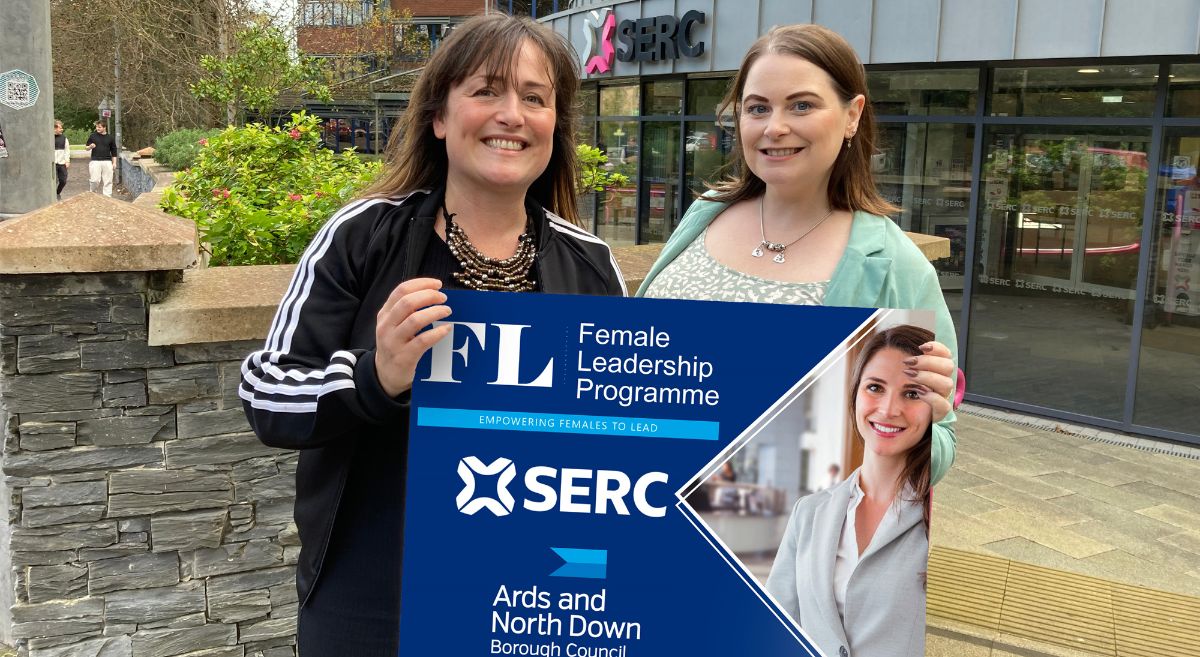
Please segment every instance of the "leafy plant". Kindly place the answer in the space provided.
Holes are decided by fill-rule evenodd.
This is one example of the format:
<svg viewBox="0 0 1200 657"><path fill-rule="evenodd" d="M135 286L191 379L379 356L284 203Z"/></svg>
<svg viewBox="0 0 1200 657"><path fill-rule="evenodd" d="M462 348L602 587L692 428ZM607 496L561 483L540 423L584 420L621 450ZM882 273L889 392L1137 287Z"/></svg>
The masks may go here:
<svg viewBox="0 0 1200 657"><path fill-rule="evenodd" d="M581 194L592 192L604 191L609 188L628 184L629 176L608 169L608 156L598 148L585 144L578 144L577 149L577 154L580 166L580 177L577 183L577 192Z"/></svg>
<svg viewBox="0 0 1200 657"><path fill-rule="evenodd" d="M196 221L212 265L284 264L297 262L308 243L331 215L371 181L382 166L377 162L366 162L351 150L337 154L320 147L319 118L302 113L292 114L292 121L282 128L253 124L240 128L230 127L210 139L192 167L176 176L175 184L166 190L160 205L165 211Z"/></svg>
<svg viewBox="0 0 1200 657"><path fill-rule="evenodd" d="M199 129L185 128L170 132L156 139L154 158L159 163L179 171L189 168L193 163L208 140L222 132L216 129Z"/></svg>
<svg viewBox="0 0 1200 657"><path fill-rule="evenodd" d="M207 74L189 87L196 97L232 106L234 110L233 124L242 124L246 108L260 116L267 116L277 105L281 94L288 91L301 91L323 102L332 102L332 96L327 83L327 75L317 59L309 57L294 58L290 55L288 40L277 27L258 25L238 32L235 38L237 48L224 57L205 56L200 59L200 65Z"/></svg>
<svg viewBox="0 0 1200 657"><path fill-rule="evenodd" d="M64 128L64 135L73 149L82 149L86 143L87 139L91 132L91 130L79 128Z"/></svg>

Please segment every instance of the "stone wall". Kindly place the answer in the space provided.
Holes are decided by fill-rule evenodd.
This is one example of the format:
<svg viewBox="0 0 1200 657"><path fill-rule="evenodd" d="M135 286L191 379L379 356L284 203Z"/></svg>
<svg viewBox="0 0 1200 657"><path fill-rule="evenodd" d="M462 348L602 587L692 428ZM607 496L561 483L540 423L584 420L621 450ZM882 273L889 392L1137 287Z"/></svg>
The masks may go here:
<svg viewBox="0 0 1200 657"><path fill-rule="evenodd" d="M182 280L182 263L152 271L39 271L28 262L50 257L39 244L15 255L6 248L28 237L0 234L0 423L3 433L3 471L9 535L0 550L0 610L0 633L28 657L295 657L296 598L293 569L300 548L292 517L296 453L264 447L249 430L237 394L240 359L260 341L233 341L157 346L149 345L148 309ZM88 233L87 216L105 216L120 202L84 194L44 212L76 216L22 217L0 227L48 218L29 234L55 235L52 223L63 220ZM137 263L144 244L120 252L111 267L56 264L52 269L111 269L121 263ZM136 232L162 235L179 226L165 224ZM146 213L146 221L175 221Z"/></svg>
<svg viewBox="0 0 1200 657"><path fill-rule="evenodd" d="M166 168L156 164L153 160L139 158L131 152L123 151L119 159L121 182L134 198L152 190L157 185L156 170L166 170Z"/></svg>

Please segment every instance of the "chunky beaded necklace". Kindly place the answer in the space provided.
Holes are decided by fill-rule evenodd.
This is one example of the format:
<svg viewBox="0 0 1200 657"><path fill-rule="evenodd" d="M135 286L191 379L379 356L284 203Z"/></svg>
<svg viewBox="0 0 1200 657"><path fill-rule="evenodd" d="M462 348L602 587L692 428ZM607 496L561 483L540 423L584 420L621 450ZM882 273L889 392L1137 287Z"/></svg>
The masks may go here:
<svg viewBox="0 0 1200 657"><path fill-rule="evenodd" d="M454 279L467 288L476 290L524 292L534 290L536 283L530 275L535 254L535 243L531 221L527 219L525 232L518 238L517 250L511 257L504 259L491 258L477 250L461 227L453 221L455 214L448 212L443 201L441 209L446 222L447 245L463 271L453 273Z"/></svg>

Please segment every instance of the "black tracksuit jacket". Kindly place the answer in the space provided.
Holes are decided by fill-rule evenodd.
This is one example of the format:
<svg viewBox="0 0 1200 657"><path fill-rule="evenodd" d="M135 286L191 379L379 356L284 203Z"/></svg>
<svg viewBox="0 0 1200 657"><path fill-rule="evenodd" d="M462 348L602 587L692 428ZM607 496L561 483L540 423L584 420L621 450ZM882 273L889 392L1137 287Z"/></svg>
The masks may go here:
<svg viewBox="0 0 1200 657"><path fill-rule="evenodd" d="M302 545L296 574L304 637L304 606L325 595L319 607L369 615L374 627L398 629L400 552L409 417L407 393L396 399L388 397L377 381L374 363L376 314L395 286L420 274L421 258L435 234L433 228L444 190L390 199L365 199L352 202L332 217L310 244L278 309L263 350L252 353L243 363L240 393L249 422L264 444L300 451L296 477L295 519ZM616 295L626 294L622 276L606 243L533 204L529 213L539 224L535 273L541 292ZM368 581L327 583L324 578L363 579L364 568L377 575Z"/></svg>

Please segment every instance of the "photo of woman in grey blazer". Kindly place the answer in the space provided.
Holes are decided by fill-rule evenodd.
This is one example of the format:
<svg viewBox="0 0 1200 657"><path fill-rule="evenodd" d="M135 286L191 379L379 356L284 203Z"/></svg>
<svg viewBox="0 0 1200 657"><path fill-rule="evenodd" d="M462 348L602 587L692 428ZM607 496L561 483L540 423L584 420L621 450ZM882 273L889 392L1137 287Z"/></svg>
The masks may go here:
<svg viewBox="0 0 1200 657"><path fill-rule="evenodd" d="M902 324L874 334L867 341L855 363L848 390L849 417L863 446L863 463L840 484L800 499L795 506L766 583L767 590L827 657L920 657L924 652L931 445L931 407L920 399L923 389L907 373L922 354L921 345L933 339L931 331Z"/></svg>

